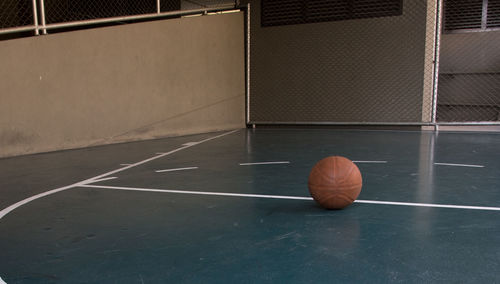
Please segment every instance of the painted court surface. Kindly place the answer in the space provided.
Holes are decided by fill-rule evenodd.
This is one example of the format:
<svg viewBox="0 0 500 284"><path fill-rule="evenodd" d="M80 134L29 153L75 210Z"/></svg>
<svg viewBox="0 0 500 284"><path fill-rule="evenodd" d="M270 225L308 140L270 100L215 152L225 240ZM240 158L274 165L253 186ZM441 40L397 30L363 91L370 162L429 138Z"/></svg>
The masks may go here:
<svg viewBox="0 0 500 284"><path fill-rule="evenodd" d="M310 129L243 129L232 132L221 132L18 157L0 160L0 276L7 284L16 283L338 283L353 282L376 283L398 282L493 283L500 281L500 134L484 133ZM342 155L356 162L363 176L363 188L357 202L342 210L323 210L311 200L307 187L308 172L319 159L332 155Z"/></svg>

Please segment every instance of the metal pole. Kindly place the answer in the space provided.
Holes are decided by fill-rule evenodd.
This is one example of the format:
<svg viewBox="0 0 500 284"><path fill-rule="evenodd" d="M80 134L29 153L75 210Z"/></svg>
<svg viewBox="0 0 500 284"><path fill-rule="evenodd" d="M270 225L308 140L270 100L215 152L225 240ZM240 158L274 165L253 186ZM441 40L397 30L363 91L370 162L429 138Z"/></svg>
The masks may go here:
<svg viewBox="0 0 500 284"><path fill-rule="evenodd" d="M27 31L35 31L35 33L37 28L35 25L31 25L29 26L25 26L12 28L4 29L0 29L0 35L2 34L6 34L22 32Z"/></svg>
<svg viewBox="0 0 500 284"><path fill-rule="evenodd" d="M44 0L40 0L40 5L41 21L43 34L47 34L46 23L45 17Z"/></svg>
<svg viewBox="0 0 500 284"><path fill-rule="evenodd" d="M33 20L35 28L35 35L39 36L38 21L38 16L37 9L36 0L32 0L33 16Z"/></svg>
<svg viewBox="0 0 500 284"><path fill-rule="evenodd" d="M434 71L433 94L433 98L432 102L433 106L432 115L432 119L431 123L436 126L437 120L436 122L437 114L437 104L438 88L439 68L440 46L441 35L442 19L442 14L443 0L439 0L437 4L436 13L436 25L435 40L434 63Z"/></svg>
<svg viewBox="0 0 500 284"><path fill-rule="evenodd" d="M482 12L481 29L484 30L487 28L487 24L488 6L488 0L483 0L482 7L483 7Z"/></svg>
<svg viewBox="0 0 500 284"><path fill-rule="evenodd" d="M160 0L157 0L157 14L160 14L161 12Z"/></svg>
<svg viewBox="0 0 500 284"><path fill-rule="evenodd" d="M247 9L246 13L247 17L247 21L246 26L247 26L246 37L246 123L250 123L250 39L250 24L251 24L250 20L250 16L251 10L250 3L247 4Z"/></svg>

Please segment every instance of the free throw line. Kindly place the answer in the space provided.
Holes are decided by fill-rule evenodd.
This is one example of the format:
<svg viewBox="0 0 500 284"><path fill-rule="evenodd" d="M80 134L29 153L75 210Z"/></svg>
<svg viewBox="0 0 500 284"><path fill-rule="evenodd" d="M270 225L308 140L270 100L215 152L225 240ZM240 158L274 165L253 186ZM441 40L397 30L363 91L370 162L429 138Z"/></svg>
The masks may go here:
<svg viewBox="0 0 500 284"><path fill-rule="evenodd" d="M291 196L272 195L252 194L217 192L190 191L146 188L111 186L83 184L78 186L80 187L110 189L134 191L166 193L198 195L221 196L254 198L280 199L297 200L307 200L312 201L313 197ZM437 204L403 202L383 201L369 200L354 200L355 203L373 204L382 205L408 206L417 207L426 207L439 208L458 209L479 210L496 211L500 211L500 207L469 206L463 205Z"/></svg>
<svg viewBox="0 0 500 284"><path fill-rule="evenodd" d="M5 208L0 211L0 220L6 215L11 212L17 208L37 199L56 193L66 190L81 186L89 183L93 183L99 181L103 181L105 177L146 163L160 158L180 151L208 141L222 137L239 131L238 129L232 131L226 132L219 135L213 136L206 139L200 141L194 144L190 144L165 153L161 154L139 162L132 164L126 166L103 174L97 176L74 184L63 187L58 188L45 192L38 194L22 200L9 206Z"/></svg>

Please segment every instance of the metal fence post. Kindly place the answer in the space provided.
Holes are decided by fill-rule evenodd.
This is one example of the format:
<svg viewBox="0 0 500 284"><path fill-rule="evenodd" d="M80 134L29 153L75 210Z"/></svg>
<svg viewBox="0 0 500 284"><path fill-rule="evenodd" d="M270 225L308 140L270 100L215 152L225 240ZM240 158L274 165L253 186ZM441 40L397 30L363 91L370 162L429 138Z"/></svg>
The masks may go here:
<svg viewBox="0 0 500 284"><path fill-rule="evenodd" d="M443 0L439 0L437 3L436 20L436 36L435 41L434 64L434 74L432 108L432 118L431 123L436 125L437 115L437 103L438 89L439 67L440 45L441 36L442 22L442 14Z"/></svg>
<svg viewBox="0 0 500 284"><path fill-rule="evenodd" d="M44 0L40 0L40 11L42 30L43 34L47 34L46 24L45 15L45 9Z"/></svg>
<svg viewBox="0 0 500 284"><path fill-rule="evenodd" d="M38 21L38 17L37 6L36 0L32 0L33 18L33 23L35 27L35 35L39 35Z"/></svg>

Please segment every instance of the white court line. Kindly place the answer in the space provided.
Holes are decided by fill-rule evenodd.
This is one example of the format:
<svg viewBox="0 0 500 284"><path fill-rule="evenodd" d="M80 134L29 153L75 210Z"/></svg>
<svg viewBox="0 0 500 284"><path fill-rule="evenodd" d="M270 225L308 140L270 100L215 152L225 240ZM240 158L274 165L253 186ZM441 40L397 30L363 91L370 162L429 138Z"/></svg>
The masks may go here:
<svg viewBox="0 0 500 284"><path fill-rule="evenodd" d="M193 146L199 143L200 142L188 142L184 144L181 145L186 146Z"/></svg>
<svg viewBox="0 0 500 284"><path fill-rule="evenodd" d="M273 195L251 194L234 193L216 192L191 191L145 188L126 187L114 186L106 186L83 184L79 187L95 188L110 189L133 191L152 192L167 193L184 194L199 195L222 196L241 197L258 198L277 199L300 200L308 200L312 201L313 197L289 196ZM467 206L461 205L436 204L422 203L399 202L367 200L356 200L355 203L375 204L382 205L390 205L405 206L422 207L445 208L458 209L481 210L500 211L500 207Z"/></svg>
<svg viewBox="0 0 500 284"><path fill-rule="evenodd" d="M0 219L1 219L6 215L15 209L32 201L52 194L69 189L76 187L83 184L76 183L78 184L76 184L71 185L55 189L35 195L20 201L7 207L0 211Z"/></svg>
<svg viewBox="0 0 500 284"><path fill-rule="evenodd" d="M312 197L288 196L269 195L253 194L228 193L222 192L211 192L195 191L173 190L162 189L144 188L125 187L113 186L109 186L93 185L83 184L78 187L98 188L107 189L112 189L132 191L154 192L165 193L187 194L196 195L201 195L220 196L243 197L258 198L279 199L302 200L313 200Z"/></svg>
<svg viewBox="0 0 500 284"><path fill-rule="evenodd" d="M241 163L238 165L242 166L259 165L263 165L280 164L288 164L291 162L287 161L277 161L273 162L262 162L246 163Z"/></svg>
<svg viewBox="0 0 500 284"><path fill-rule="evenodd" d="M42 193L35 195L20 201L9 206L5 208L0 211L0 220L6 215L17 208L37 199L59 192L91 183L102 180L105 177L146 163L160 158L180 151L202 143L228 135L236 132L241 129L237 129L232 131L231 131L199 141L197 144L184 146L163 154L155 156L145 160L117 169L77 183L63 187L58 188Z"/></svg>
<svg viewBox="0 0 500 284"><path fill-rule="evenodd" d="M482 165L477 165L465 164L461 164L445 163L433 163L436 165L450 166L463 167L469 167L480 168L484 168L484 166Z"/></svg>
<svg viewBox="0 0 500 284"><path fill-rule="evenodd" d="M387 161L353 161L351 162L358 163L387 163Z"/></svg>
<svg viewBox="0 0 500 284"><path fill-rule="evenodd" d="M159 173L166 172L180 171L187 170L198 169L198 167L186 167L184 168L176 168L170 169L156 170L155 172Z"/></svg>
<svg viewBox="0 0 500 284"><path fill-rule="evenodd" d="M462 209L481 210L500 211L500 207L494 207L472 206L457 205L439 204L418 203L400 202L383 201L363 200L357 200L354 202L358 203L375 204L391 205L406 206L423 207L444 208Z"/></svg>
<svg viewBox="0 0 500 284"><path fill-rule="evenodd" d="M90 182L89 182L85 184L100 182L110 180L117 179L117 177L109 177L107 178L97 179L97 180L95 179Z"/></svg>

